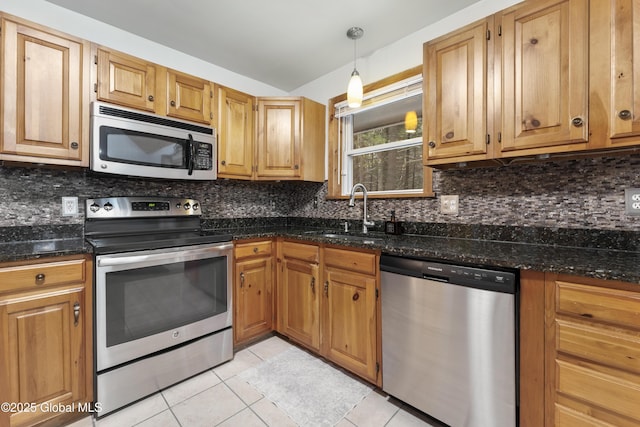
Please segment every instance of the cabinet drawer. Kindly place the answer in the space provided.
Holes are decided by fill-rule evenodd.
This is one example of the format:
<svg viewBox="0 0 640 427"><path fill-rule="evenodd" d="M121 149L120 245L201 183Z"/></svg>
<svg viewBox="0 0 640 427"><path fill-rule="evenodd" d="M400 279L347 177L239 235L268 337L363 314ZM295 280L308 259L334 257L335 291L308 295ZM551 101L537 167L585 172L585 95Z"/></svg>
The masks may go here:
<svg viewBox="0 0 640 427"><path fill-rule="evenodd" d="M319 247L315 245L306 244L287 241L282 242L282 252L284 257L291 258L317 263L319 262Z"/></svg>
<svg viewBox="0 0 640 427"><path fill-rule="evenodd" d="M272 241L270 240L264 241L252 242L236 244L235 251L235 258L238 259L246 258L256 256L266 256L271 255L272 251Z"/></svg>
<svg viewBox="0 0 640 427"><path fill-rule="evenodd" d="M28 289L38 287L80 282L85 282L85 259L55 262L0 268L0 292Z"/></svg>
<svg viewBox="0 0 640 427"><path fill-rule="evenodd" d="M376 256L375 254L331 248L325 248L324 254L325 256L324 261L325 265L339 268L351 271L358 272L370 275L375 275L378 267L376 261Z"/></svg>
<svg viewBox="0 0 640 427"><path fill-rule="evenodd" d="M640 292L635 292L581 285L558 281L556 285L556 313L577 316L592 321L601 321L611 324L640 330Z"/></svg>

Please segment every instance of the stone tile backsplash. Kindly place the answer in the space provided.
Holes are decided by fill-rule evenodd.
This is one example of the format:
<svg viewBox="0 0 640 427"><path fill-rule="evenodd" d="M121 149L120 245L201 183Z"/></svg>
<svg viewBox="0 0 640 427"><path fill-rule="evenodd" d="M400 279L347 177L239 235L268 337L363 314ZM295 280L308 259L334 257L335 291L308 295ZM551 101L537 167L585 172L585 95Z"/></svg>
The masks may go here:
<svg viewBox="0 0 640 427"><path fill-rule="evenodd" d="M624 206L624 188L640 186L640 154L622 156L559 161L488 168L434 171L434 189L438 195L459 194L459 215L446 215L439 212L439 198L369 199L370 219L381 221L387 219L393 208L399 220L410 222L532 227L640 231L640 217L626 216ZM358 201L355 207L349 208L346 200L326 200L327 184L290 182L250 182L222 179L211 182L167 181L119 177L96 174L87 170L70 170L0 166L0 227L76 224L81 225L84 220L84 199L93 197L154 195L197 198L202 202L204 220L267 217L302 217L359 220L362 214L362 202ZM62 196L77 196L80 200L80 215L73 217L61 217L61 200Z"/></svg>

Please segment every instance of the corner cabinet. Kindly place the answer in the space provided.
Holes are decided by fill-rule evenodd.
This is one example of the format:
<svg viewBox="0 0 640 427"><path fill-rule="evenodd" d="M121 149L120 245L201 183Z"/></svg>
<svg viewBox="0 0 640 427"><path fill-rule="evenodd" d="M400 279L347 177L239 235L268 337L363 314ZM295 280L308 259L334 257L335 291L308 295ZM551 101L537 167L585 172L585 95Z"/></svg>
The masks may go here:
<svg viewBox="0 0 640 427"><path fill-rule="evenodd" d="M173 70L161 66L105 47L93 45L93 54L95 66L95 74L93 78L94 90L97 100L118 104L127 107L147 111L152 113L210 125L213 118L212 107L213 91L212 84L206 80Z"/></svg>
<svg viewBox="0 0 640 427"><path fill-rule="evenodd" d="M234 249L235 266L234 271L234 292L233 296L234 306L234 345L241 344L271 332L273 321L273 296L272 292L275 272L273 267L275 251L272 249L275 243L271 240L237 242Z"/></svg>
<svg viewBox="0 0 640 427"><path fill-rule="evenodd" d="M357 375L377 385L381 385L380 367L381 351L379 332L380 326L378 273L379 257L377 252L360 250L353 248L323 247L307 243L283 240L281 244L280 261L281 265L278 298L279 332Z"/></svg>
<svg viewBox="0 0 640 427"><path fill-rule="evenodd" d="M92 263L90 258L67 257L41 260L34 264L9 263L0 265L0 335L2 339L0 354L0 376L5 379L0 387L0 401L16 405L15 410L0 412L0 424L4 426L29 426L56 419L60 424L80 415L77 411L79 403L89 404L93 399L92 283ZM77 407L75 414L66 409L73 404ZM50 409L57 407L63 408L60 412Z"/></svg>
<svg viewBox="0 0 640 427"><path fill-rule="evenodd" d="M2 128L0 156L2 160L63 165L88 166L89 154L89 75L90 63L89 58L90 46L88 42L8 15L0 15L2 68L0 97L2 116Z"/></svg>

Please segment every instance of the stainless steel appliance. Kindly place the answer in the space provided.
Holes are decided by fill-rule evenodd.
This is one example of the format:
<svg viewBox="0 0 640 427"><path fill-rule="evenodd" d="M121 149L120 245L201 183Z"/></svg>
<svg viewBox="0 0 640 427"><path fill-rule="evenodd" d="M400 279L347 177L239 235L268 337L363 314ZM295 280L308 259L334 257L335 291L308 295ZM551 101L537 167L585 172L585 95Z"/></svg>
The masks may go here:
<svg viewBox="0 0 640 427"><path fill-rule="evenodd" d="M216 180L216 136L215 129L186 121L159 116L100 102L93 102L91 108L91 145L90 168L95 171L113 174L159 178L197 180Z"/></svg>
<svg viewBox="0 0 640 427"><path fill-rule="evenodd" d="M85 233L95 252L95 279L96 401L102 405L101 416L232 358L232 244L230 235L203 232L200 227L201 206L197 200L153 197L115 197L86 200Z"/></svg>
<svg viewBox="0 0 640 427"><path fill-rule="evenodd" d="M517 360L517 275L513 272L453 265L424 260L383 255L381 259L383 376L383 390L451 427L513 427L518 425Z"/></svg>

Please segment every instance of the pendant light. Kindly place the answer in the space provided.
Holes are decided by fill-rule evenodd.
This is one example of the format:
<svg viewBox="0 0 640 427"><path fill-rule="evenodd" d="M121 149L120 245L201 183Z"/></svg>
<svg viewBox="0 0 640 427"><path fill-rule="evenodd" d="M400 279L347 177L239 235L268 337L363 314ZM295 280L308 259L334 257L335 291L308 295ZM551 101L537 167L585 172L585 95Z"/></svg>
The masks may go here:
<svg viewBox="0 0 640 427"><path fill-rule="evenodd" d="M405 116L405 127L406 133L416 133L417 126L418 124L418 120L416 111L411 110L413 111L408 111Z"/></svg>
<svg viewBox="0 0 640 427"><path fill-rule="evenodd" d="M352 27L347 32L347 36L354 41L354 69L348 84L347 93L348 106L351 108L356 108L361 105L363 97L363 86L362 81L356 67L356 40L362 37L364 32L362 28L358 27Z"/></svg>

